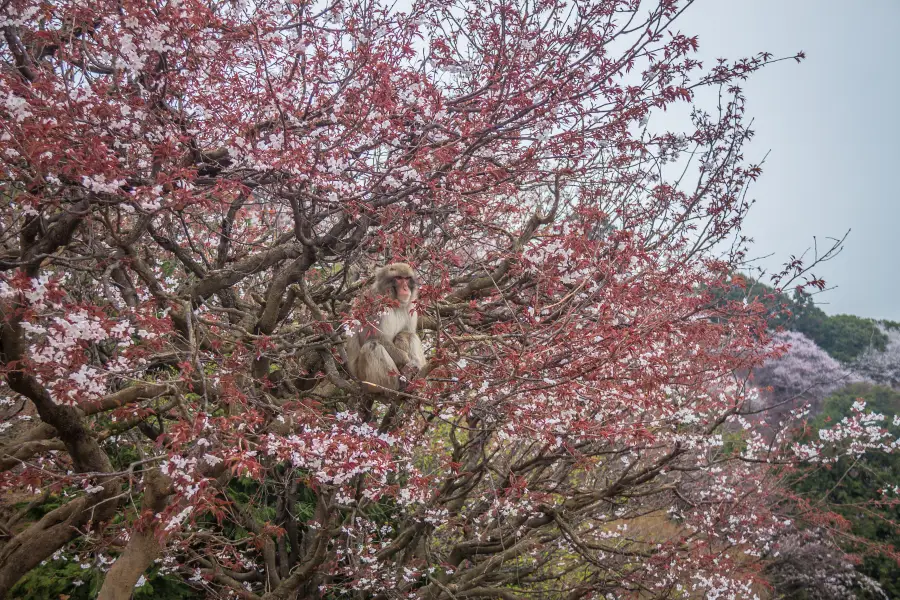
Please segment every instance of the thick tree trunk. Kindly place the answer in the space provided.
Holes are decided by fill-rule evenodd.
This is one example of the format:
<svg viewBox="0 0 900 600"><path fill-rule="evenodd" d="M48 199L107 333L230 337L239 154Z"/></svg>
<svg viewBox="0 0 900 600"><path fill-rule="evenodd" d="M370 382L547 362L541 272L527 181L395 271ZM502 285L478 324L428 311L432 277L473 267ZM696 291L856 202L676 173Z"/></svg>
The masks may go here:
<svg viewBox="0 0 900 600"><path fill-rule="evenodd" d="M91 524L108 520L116 511L117 503L114 499L119 491L119 480L102 475L113 470L109 459L91 432L83 423L83 413L74 407L56 404L47 391L32 374L12 369L6 376L7 383L12 390L31 400L44 424L53 428L69 454L76 472L92 474L93 484L99 489L73 500L49 513L9 541L0 551L0 598L5 598L18 580L65 544L79 535ZM0 305L0 362L15 365L24 357L24 347L19 316L5 306Z"/></svg>
<svg viewBox="0 0 900 600"><path fill-rule="evenodd" d="M132 532L129 542L124 552L116 561L108 572L97 600L126 600L130 597L136 583L162 550L163 545L157 534L159 522L154 521L149 526ZM171 492L171 480L156 469L145 474L146 487L142 504L143 513L155 516L164 509Z"/></svg>
<svg viewBox="0 0 900 600"><path fill-rule="evenodd" d="M119 489L111 483L105 485L103 491L78 498L48 513L39 521L16 536L5 545L0 553L0 598L6 598L9 592L19 579L46 559L61 547L79 535L93 521L107 520L115 511L116 503L110 500Z"/></svg>

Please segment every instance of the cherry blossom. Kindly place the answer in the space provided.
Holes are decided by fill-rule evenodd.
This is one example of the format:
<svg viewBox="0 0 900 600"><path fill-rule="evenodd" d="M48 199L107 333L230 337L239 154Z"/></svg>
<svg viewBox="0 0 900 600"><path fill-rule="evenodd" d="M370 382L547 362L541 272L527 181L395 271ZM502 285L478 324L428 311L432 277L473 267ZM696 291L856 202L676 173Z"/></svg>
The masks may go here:
<svg viewBox="0 0 900 600"><path fill-rule="evenodd" d="M854 452L896 445L876 432L878 420L862 411L814 444L797 446L786 432L773 441L760 432L755 389L742 375L779 354L759 305L717 300L748 251L739 229L749 209L748 187L762 172L741 150L750 137L742 81L780 59L766 54L704 66L694 58L699 41L678 29L683 2L414 2L405 7L379 2L39 2L12 0L3 7L5 69L1 71L0 336L4 398L23 405L33 423L4 432L2 490L41 499L46 490L63 500L38 521L17 520L0 552L0 597L42 562L87 555L105 576L100 598L128 597L153 566L210 597L516 598L542 596L597 598L684 594L748 599L779 534L793 526L775 468L826 455L831 445ZM345 336L382 309L365 294L372 270L393 259L413 264L423 282L417 308L429 364L394 398L367 396L345 368ZM693 107L684 131L653 133L651 114L677 105ZM705 108L694 96L703 87L718 92L718 106ZM806 271L792 262L781 283L786 286Z"/></svg>

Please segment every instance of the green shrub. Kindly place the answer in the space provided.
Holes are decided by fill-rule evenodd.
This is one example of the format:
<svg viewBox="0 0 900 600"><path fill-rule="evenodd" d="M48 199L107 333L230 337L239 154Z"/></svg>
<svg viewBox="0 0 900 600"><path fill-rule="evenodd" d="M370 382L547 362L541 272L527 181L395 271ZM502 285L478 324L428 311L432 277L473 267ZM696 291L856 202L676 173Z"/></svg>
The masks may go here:
<svg viewBox="0 0 900 600"><path fill-rule="evenodd" d="M878 502L884 498L881 492L884 488L900 484L900 453L869 451L859 459L843 458L829 468L811 468L796 482L795 489L815 501L823 500L835 506L834 510L850 521L853 534L874 542L900 548L900 530L893 523L900 523L900 506ZM893 419L900 411L900 393L887 387L864 384L853 384L837 392L826 399L822 412L813 424L811 436L816 437L818 430L832 425L850 414L853 403L860 398L866 401L868 410L885 415L886 419L880 425L888 429L893 436L900 434L900 427L893 425ZM865 556L858 570L879 582L891 598L900 598L900 567L894 559L884 555ZM888 498L896 497L889 493Z"/></svg>

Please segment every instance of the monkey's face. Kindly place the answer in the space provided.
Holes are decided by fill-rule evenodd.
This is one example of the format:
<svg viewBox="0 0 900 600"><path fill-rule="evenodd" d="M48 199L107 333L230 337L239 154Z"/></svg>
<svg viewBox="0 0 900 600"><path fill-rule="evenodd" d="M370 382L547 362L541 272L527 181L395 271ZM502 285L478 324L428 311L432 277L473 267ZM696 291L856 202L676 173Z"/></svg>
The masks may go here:
<svg viewBox="0 0 900 600"><path fill-rule="evenodd" d="M395 297L400 303L405 305L412 301L415 288L415 280L411 277L395 276L393 280L392 284Z"/></svg>
<svg viewBox="0 0 900 600"><path fill-rule="evenodd" d="M398 302L401 306L406 307L417 298L417 283L416 275L410 266L404 263L394 263L381 268L376 274L374 289L378 295L385 295Z"/></svg>

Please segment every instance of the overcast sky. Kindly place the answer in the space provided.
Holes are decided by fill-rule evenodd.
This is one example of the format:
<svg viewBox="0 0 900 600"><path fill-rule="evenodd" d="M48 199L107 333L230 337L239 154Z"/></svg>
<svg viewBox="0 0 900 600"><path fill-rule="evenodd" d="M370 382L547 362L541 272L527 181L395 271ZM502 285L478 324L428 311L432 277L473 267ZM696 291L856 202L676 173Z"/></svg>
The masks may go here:
<svg viewBox="0 0 900 600"><path fill-rule="evenodd" d="M851 228L843 254L813 272L837 288L817 297L817 301L828 314L848 313L862 316L900 320L900 246L897 229L900 224L900 96L900 0L859 0L855 2L832 0L698 0L681 18L676 29L699 36L701 58L705 66L717 57L737 58L765 50L781 57L805 50L808 60L775 64L752 76L744 87L757 136L744 156L755 162L771 150L761 179L752 187L750 195L757 201L745 225L745 232L755 239L756 255L775 254L765 262L771 272L792 254L799 254L812 245L813 238L839 237Z"/></svg>

